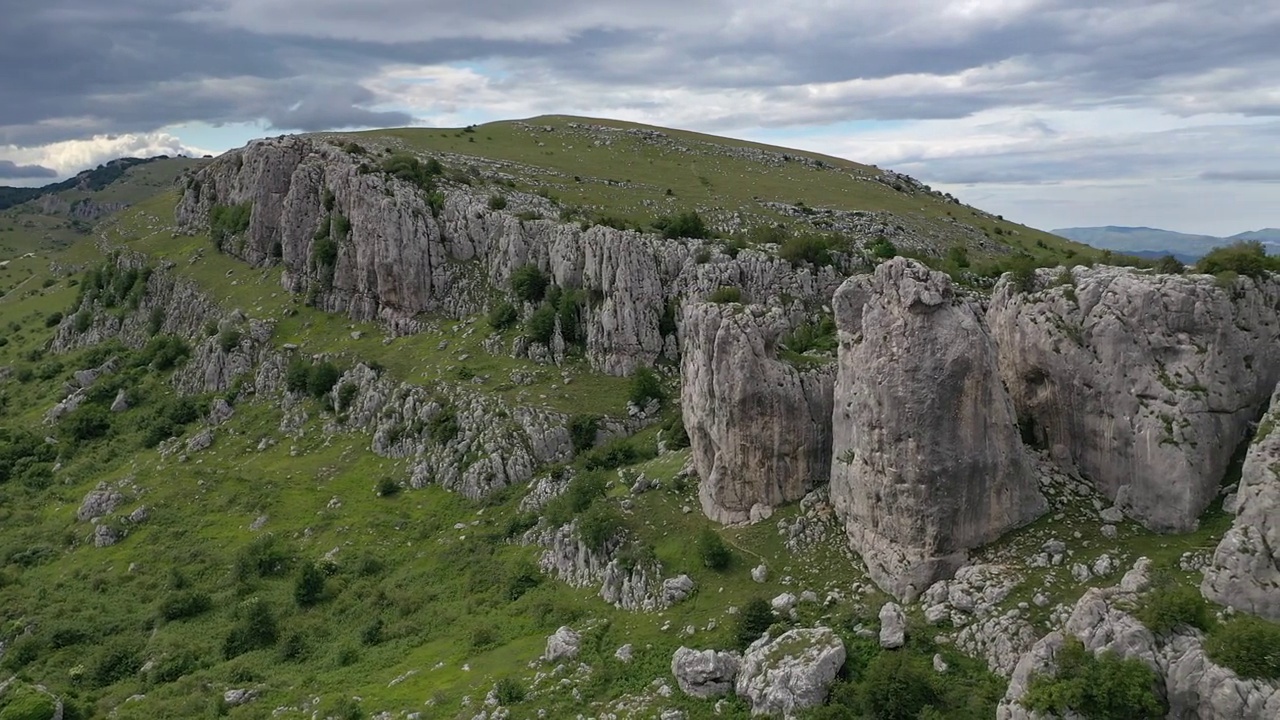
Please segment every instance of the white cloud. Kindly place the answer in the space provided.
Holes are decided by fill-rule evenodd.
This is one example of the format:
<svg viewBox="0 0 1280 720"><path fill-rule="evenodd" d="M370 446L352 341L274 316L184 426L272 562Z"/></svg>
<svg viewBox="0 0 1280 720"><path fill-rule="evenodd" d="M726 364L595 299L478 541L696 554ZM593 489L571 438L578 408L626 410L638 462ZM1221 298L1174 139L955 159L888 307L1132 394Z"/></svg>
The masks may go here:
<svg viewBox="0 0 1280 720"><path fill-rule="evenodd" d="M66 141L38 147L22 148L14 146L0 147L0 156L19 164L32 164L52 168L64 177L119 157L151 157L159 155L177 155L202 156L210 151L186 145L179 137L163 132L111 136L96 136L90 139Z"/></svg>

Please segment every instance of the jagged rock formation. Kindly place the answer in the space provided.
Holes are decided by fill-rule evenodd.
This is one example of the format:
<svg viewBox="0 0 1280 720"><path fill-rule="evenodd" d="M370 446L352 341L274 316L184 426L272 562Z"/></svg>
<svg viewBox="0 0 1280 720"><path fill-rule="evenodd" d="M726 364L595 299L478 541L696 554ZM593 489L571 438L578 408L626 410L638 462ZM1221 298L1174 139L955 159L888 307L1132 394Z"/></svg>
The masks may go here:
<svg viewBox="0 0 1280 720"><path fill-rule="evenodd" d="M734 653L710 649L700 651L681 646L672 656L671 671L681 690L692 697L707 698L723 696L732 692L739 665L739 657Z"/></svg>
<svg viewBox="0 0 1280 720"><path fill-rule="evenodd" d="M443 203L434 209L418 187L360 166L365 160L315 138L289 137L258 141L216 160L190 181L176 212L179 225L192 233L208 229L210 212L216 205L252 204L248 230L224 243L223 250L257 266L282 264L284 286L292 292L309 292L318 307L364 320L375 319L408 332L417 328L413 316L426 311L459 317L483 311L495 287L505 289L514 270L529 262L538 266L562 287L585 290L597 299L586 311L586 352L594 367L611 374L627 374L667 353L672 338L661 335L661 318L672 300L702 297L725 285L737 286L748 296L773 301L781 294L807 300L826 300L840 280L834 268L799 268L762 252L745 251L731 258L702 241L673 241L600 226L588 228L546 220L522 220L512 214L523 205L550 211L542 197L513 193L509 212L489 209L486 194L440 179ZM349 220L350 230L337 240L337 257L331 267L319 267L314 259L317 230L333 213ZM707 252L707 262L697 262L698 251ZM325 207L330 192L332 211Z"/></svg>
<svg viewBox="0 0 1280 720"><path fill-rule="evenodd" d="M1159 674L1161 685L1159 689L1169 708L1167 717L1206 720L1266 720L1280 716L1280 687L1274 682L1243 680L1228 669L1215 664L1205 655L1200 635L1193 631L1181 631L1159 638L1121 607L1147 586L1150 562L1144 558L1139 560L1117 587L1089 589L1076 604L1062 631L1056 631L1039 640L1017 663L1007 692L997 711L997 720L1045 720L1019 704L1036 674L1056 673L1056 656L1069 635L1078 638L1090 652L1098 654L1111 650L1122 657L1140 659Z"/></svg>
<svg viewBox="0 0 1280 720"><path fill-rule="evenodd" d="M544 572L574 587L600 587L599 596L608 603L625 610L650 612L665 609L687 598L695 589L694 581L686 575L662 579L662 566L656 561L625 567L615 556L619 544L615 541L600 550L589 547L578 537L576 520L562 527L529 530L524 539L527 544L537 544L545 549L538 563Z"/></svg>
<svg viewBox="0 0 1280 720"><path fill-rule="evenodd" d="M1017 434L1012 404L998 378L995 348L976 306L955 295L949 277L911 260L898 258L880 265L872 274L850 278L837 292L834 303L840 339L839 366L834 392L831 499L855 549L862 555L875 582L896 598L912 600L936 580L951 573L962 564L967 550L995 540L1001 533L1035 519L1047 508Z"/></svg>
<svg viewBox="0 0 1280 720"><path fill-rule="evenodd" d="M1280 386L1271 399L1270 410L1259 424L1257 433L1246 457L1238 490L1225 504L1226 509L1236 514L1236 519L1215 550L1211 564L1205 568L1201 589L1206 598L1244 612L1255 614L1273 621L1280 621L1280 430Z"/></svg>
<svg viewBox="0 0 1280 720"><path fill-rule="evenodd" d="M798 501L829 476L831 401L834 366L798 367L779 358L777 344L790 325L781 309L768 310L759 306L692 304L683 308L681 328L681 406L699 479L699 496L704 514L718 522L731 523L759 520L781 504Z"/></svg>
<svg viewBox="0 0 1280 720"><path fill-rule="evenodd" d="M1127 514L1155 531L1189 532L1215 495L1232 455L1280 379L1280 355L1275 350L1280 331L1276 315L1280 286L1274 278L1260 281L1242 277L1226 288L1207 275L1162 275L1125 268L1072 268L1070 283L1059 271L1039 270L1034 292L1023 292L1008 277L996 286L987 317L999 351L1000 369L1025 430L1048 448L1057 462L1074 467Z"/></svg>
<svg viewBox="0 0 1280 720"><path fill-rule="evenodd" d="M820 705L825 702L829 689L846 658L846 650L842 640L828 627L792 629L773 639L765 635L751 645L743 656L736 682L736 694L749 700L753 715L772 715L792 719L799 711Z"/></svg>

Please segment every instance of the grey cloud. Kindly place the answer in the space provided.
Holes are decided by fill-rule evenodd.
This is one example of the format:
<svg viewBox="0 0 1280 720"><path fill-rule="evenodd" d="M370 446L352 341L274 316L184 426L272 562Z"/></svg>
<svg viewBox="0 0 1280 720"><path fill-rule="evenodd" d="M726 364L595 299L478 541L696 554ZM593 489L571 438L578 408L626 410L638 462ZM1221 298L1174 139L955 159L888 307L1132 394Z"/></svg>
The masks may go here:
<svg viewBox="0 0 1280 720"><path fill-rule="evenodd" d="M19 165L7 160L0 160L0 178L11 179L56 178L58 173L53 169L37 165Z"/></svg>
<svg viewBox="0 0 1280 720"><path fill-rule="evenodd" d="M1201 179L1209 181L1232 182L1265 183L1280 183L1280 171L1272 170L1231 170L1227 171L1207 171L1200 174Z"/></svg>

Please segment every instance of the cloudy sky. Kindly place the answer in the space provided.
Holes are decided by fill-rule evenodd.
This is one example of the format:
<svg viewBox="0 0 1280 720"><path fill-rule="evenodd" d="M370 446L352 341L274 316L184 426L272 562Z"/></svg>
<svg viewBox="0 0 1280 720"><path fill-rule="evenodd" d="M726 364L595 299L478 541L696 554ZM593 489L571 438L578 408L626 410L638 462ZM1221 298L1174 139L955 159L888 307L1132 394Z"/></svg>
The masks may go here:
<svg viewBox="0 0 1280 720"><path fill-rule="evenodd" d="M1280 223L1280 8L1276 0L895 0L471 0L7 0L0 40L0 184L41 184L116 156L220 152L258 136L286 132L401 125L451 126L553 113L614 117L806 148L907 172L985 209L1043 228L1083 225L1146 225L1226 235Z"/></svg>

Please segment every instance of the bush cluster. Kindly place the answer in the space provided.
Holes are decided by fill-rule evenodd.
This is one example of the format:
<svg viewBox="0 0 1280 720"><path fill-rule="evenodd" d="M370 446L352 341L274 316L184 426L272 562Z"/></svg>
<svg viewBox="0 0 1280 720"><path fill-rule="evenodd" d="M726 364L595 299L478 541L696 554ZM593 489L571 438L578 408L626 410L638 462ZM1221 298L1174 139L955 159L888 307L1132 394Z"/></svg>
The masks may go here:
<svg viewBox="0 0 1280 720"><path fill-rule="evenodd" d="M1157 677L1155 671L1138 659L1124 659L1111 652L1096 656L1085 648L1079 640L1070 637L1058 654L1058 671L1055 677L1035 676L1022 702L1025 707L1042 713L1064 715L1069 711L1094 720L1157 720L1164 716L1164 707L1155 692Z"/></svg>

